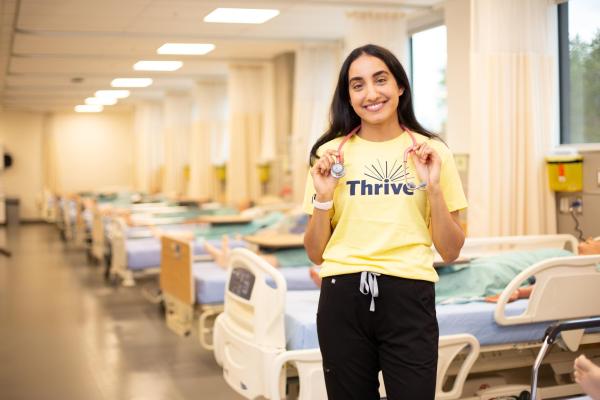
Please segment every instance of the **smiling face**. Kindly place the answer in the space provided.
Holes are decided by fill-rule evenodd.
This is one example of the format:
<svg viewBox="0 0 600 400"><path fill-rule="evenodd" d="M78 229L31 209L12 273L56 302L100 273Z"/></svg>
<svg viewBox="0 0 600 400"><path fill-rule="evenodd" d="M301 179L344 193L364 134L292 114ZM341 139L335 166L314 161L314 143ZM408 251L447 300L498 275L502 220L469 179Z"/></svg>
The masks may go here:
<svg viewBox="0 0 600 400"><path fill-rule="evenodd" d="M350 101L353 108L356 113L361 119L363 123L376 124L383 124L392 121L397 121L397 110L399 98L405 90L399 87L394 77L385 63L379 58L365 54L363 54L350 64L348 76Z"/></svg>

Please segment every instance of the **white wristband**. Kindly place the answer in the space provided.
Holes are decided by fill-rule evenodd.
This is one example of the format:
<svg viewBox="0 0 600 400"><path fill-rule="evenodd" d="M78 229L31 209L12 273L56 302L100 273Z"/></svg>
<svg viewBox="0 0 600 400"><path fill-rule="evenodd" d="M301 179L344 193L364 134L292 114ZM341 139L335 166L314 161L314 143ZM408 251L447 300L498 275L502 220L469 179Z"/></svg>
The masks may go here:
<svg viewBox="0 0 600 400"><path fill-rule="evenodd" d="M329 210L333 208L333 200L332 200L325 202L320 202L316 200L316 195L314 195L312 201L313 207L317 209L325 211Z"/></svg>

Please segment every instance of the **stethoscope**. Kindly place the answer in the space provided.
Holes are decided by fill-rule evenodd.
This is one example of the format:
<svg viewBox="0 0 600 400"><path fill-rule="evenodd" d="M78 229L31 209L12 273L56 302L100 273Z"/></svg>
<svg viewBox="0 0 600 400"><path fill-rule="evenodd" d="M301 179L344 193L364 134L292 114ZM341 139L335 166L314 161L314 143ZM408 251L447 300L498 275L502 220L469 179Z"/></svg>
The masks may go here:
<svg viewBox="0 0 600 400"><path fill-rule="evenodd" d="M340 143L338 147L338 160L331 166L331 175L335 178L339 179L345 175L344 158L342 149L345 143L354 135L359 131L361 126L359 125L346 135ZM418 185L412 182L408 182L408 176L407 169L408 157L411 151L412 151L417 147L417 143L413 133L401 125L402 129L409 134L412 142L412 145L405 150L403 157L404 179L405 186L410 190L424 190L426 186L426 183L421 183Z"/></svg>

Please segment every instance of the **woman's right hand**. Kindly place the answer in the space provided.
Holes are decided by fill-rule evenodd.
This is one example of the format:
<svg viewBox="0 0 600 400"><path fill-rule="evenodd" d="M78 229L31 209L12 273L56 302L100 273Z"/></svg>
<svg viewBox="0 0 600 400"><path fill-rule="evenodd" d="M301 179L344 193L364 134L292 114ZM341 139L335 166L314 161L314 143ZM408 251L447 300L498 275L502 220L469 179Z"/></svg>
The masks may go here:
<svg viewBox="0 0 600 400"><path fill-rule="evenodd" d="M331 149L325 151L310 170L317 196L317 201L328 201L333 199L333 194L339 179L334 177L331 174L331 168L333 164L337 162L338 152L339 151Z"/></svg>

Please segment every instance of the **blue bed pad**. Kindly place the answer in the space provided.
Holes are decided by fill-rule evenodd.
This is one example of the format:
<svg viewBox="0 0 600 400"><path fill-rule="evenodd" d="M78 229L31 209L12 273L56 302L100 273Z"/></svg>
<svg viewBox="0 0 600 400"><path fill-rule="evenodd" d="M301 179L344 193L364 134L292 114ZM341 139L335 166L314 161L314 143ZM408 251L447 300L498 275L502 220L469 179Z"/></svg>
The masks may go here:
<svg viewBox="0 0 600 400"><path fill-rule="evenodd" d="M482 346L521 342L535 341L539 340L544 336L545 330L550 323L543 323L509 326L500 326L494 322L494 311L497 304L480 302L471 302L473 303L440 305L436 306L437 316L441 335L447 335L463 333L469 333L475 336ZM286 313L285 318L286 344L287 350L294 350L318 348L318 342L316 330L316 314L319 295L319 291L307 291L303 292L288 292L286 300ZM517 315L522 313L527 305L527 300L520 300L506 305L506 315Z"/></svg>
<svg viewBox="0 0 600 400"><path fill-rule="evenodd" d="M213 262L205 261L207 262L194 262L192 274L193 273L195 284L196 302L199 304L222 304L224 300L225 287L227 275L226 270L220 267ZM313 292L316 288L316 286L310 277L309 272L310 267L288 267L279 269L286 281L287 285L288 293L295 293L295 291L308 291Z"/></svg>
<svg viewBox="0 0 600 400"><path fill-rule="evenodd" d="M127 264L127 268L131 270L141 270L159 267L161 258L161 240L155 237L149 237L151 238L127 239L125 244L126 248ZM205 240L196 240L194 243L194 255L205 255L204 244ZM231 248L242 247L246 247L247 243L240 240L230 240L229 244ZM221 246L221 240L208 240L209 243L218 248Z"/></svg>

